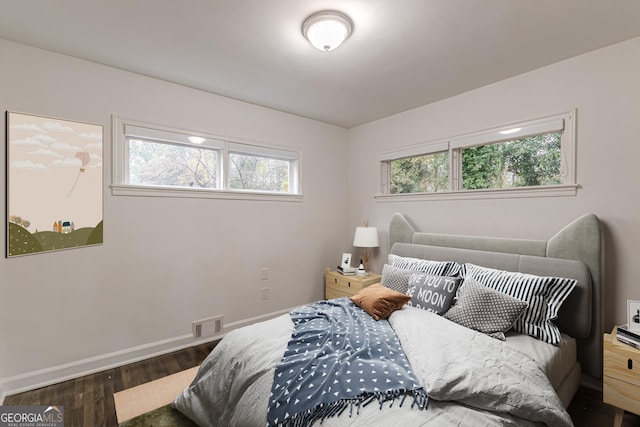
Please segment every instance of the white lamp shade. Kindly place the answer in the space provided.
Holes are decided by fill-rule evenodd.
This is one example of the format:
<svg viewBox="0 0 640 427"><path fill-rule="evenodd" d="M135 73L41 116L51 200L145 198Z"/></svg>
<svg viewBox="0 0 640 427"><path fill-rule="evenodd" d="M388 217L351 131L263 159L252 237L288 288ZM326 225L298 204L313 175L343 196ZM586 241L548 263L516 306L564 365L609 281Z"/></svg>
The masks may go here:
<svg viewBox="0 0 640 427"><path fill-rule="evenodd" d="M377 229L376 227L357 227L355 233L353 242L353 246L358 247L368 248L379 247L379 241Z"/></svg>
<svg viewBox="0 0 640 427"><path fill-rule="evenodd" d="M349 36L352 30L352 25L351 21L346 15L333 11L322 11L311 16L303 23L303 34L313 46L322 51L329 51L333 50L342 44Z"/></svg>

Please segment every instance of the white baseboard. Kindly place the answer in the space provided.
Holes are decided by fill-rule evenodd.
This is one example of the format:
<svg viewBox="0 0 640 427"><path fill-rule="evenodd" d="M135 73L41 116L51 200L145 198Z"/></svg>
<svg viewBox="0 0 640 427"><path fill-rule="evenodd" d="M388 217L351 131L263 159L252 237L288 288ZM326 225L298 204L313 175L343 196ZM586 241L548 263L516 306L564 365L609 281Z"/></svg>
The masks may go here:
<svg viewBox="0 0 640 427"><path fill-rule="evenodd" d="M273 318L291 312L295 307L292 307L285 309L263 315L258 316L243 320L230 323L224 326L223 331L227 333L235 329L246 326Z"/></svg>
<svg viewBox="0 0 640 427"><path fill-rule="evenodd" d="M65 364L0 379L0 406L6 396L31 390L84 376L158 356L219 339L232 330L276 317L289 312L292 309L285 309L279 311L234 322L223 326L223 334L199 340L194 340L192 334L184 335L138 346ZM48 402L54 404L57 402Z"/></svg>

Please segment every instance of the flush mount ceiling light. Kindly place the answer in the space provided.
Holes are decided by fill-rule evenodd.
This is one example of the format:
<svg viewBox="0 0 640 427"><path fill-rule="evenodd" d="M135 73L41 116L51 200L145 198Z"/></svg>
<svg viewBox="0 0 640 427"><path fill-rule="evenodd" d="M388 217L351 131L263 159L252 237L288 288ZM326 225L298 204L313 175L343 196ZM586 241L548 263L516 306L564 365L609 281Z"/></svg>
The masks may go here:
<svg viewBox="0 0 640 427"><path fill-rule="evenodd" d="M303 24L302 28L302 32L305 38L315 47L320 50L327 51L333 50L342 44L350 35L353 29L353 25L351 19L342 13L335 11L326 10L315 13L307 18Z"/></svg>

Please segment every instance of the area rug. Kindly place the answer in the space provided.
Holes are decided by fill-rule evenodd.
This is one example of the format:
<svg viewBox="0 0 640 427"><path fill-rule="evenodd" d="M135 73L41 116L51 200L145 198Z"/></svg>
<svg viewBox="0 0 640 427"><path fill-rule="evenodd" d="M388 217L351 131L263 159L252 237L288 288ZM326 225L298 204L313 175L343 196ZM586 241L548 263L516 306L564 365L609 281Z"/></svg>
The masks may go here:
<svg viewBox="0 0 640 427"><path fill-rule="evenodd" d="M137 386L114 394L114 400L118 424L122 424L126 422L142 415L153 416L158 416L168 411L156 411L156 414L150 414L151 412L167 406L173 411L170 404L180 392L190 384L197 373L198 366L190 369ZM144 424L131 424L134 425L146 425Z"/></svg>
<svg viewBox="0 0 640 427"><path fill-rule="evenodd" d="M191 420L168 404L159 408L118 424L118 427L198 427Z"/></svg>

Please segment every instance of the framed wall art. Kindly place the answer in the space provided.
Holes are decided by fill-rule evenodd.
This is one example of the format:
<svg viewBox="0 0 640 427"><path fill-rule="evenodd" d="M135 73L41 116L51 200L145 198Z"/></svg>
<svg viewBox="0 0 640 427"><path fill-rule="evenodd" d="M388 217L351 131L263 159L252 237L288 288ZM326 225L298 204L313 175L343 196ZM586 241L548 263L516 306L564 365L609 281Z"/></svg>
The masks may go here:
<svg viewBox="0 0 640 427"><path fill-rule="evenodd" d="M7 206L7 240L6 255L9 257L103 244L103 129L100 125L7 111L6 116Z"/></svg>

